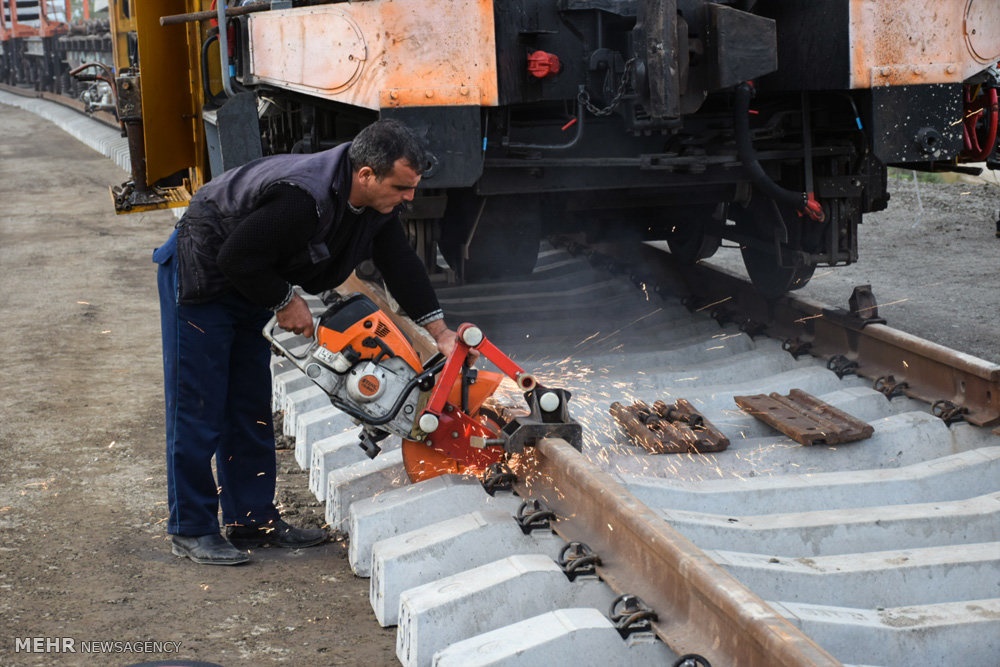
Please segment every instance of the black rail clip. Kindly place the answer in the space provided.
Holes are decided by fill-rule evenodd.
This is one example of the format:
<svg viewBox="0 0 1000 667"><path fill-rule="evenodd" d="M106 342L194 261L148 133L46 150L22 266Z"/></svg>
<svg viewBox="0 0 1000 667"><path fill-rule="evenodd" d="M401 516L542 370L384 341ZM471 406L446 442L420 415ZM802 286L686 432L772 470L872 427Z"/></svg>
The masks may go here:
<svg viewBox="0 0 1000 667"><path fill-rule="evenodd" d="M892 374L887 376L882 376L876 379L873 385L874 389L884 394L888 400L904 394L904 390L909 386L907 382L897 382Z"/></svg>
<svg viewBox="0 0 1000 667"><path fill-rule="evenodd" d="M658 615L637 596L630 594L623 594L616 598L612 603L609 613L609 617L623 639L635 633L652 631L652 623L658 620Z"/></svg>
<svg viewBox="0 0 1000 667"><path fill-rule="evenodd" d="M886 320L878 315L878 305L870 284L855 286L849 301L850 314L861 321L861 327L874 323L885 324Z"/></svg>
<svg viewBox="0 0 1000 667"><path fill-rule="evenodd" d="M931 409L933 415L940 418L949 426L953 423L964 420L964 415L969 413L969 409L963 406L959 406L950 401L942 399L933 403Z"/></svg>
<svg viewBox="0 0 1000 667"><path fill-rule="evenodd" d="M559 555L557 562L570 581L574 581L579 576L596 576L596 567L601 564L600 557L592 551L590 547L584 543L573 541L564 546Z"/></svg>
<svg viewBox="0 0 1000 667"><path fill-rule="evenodd" d="M844 355L838 354L831 357L827 363L827 368L835 373L841 380L846 375L857 375L857 370L859 366L858 362L850 360Z"/></svg>
<svg viewBox="0 0 1000 667"><path fill-rule="evenodd" d="M525 535L529 535L532 531L542 529L551 530L551 522L557 518L554 512L545 505L542 501L538 500L529 501L525 500L519 507L514 518Z"/></svg>
<svg viewBox="0 0 1000 667"><path fill-rule="evenodd" d="M497 491L513 491L513 485L517 480L517 476L505 462L499 461L488 466L481 476L480 480L485 490L490 496L494 496Z"/></svg>
<svg viewBox="0 0 1000 667"><path fill-rule="evenodd" d="M793 339L791 338L785 340L782 345L782 349L790 353L796 359L805 354L808 354L812 347L812 343L808 341L803 341L797 337Z"/></svg>
<svg viewBox="0 0 1000 667"><path fill-rule="evenodd" d="M742 321L739 325L739 330L749 335L753 339L765 333L768 327L767 324L749 318Z"/></svg>

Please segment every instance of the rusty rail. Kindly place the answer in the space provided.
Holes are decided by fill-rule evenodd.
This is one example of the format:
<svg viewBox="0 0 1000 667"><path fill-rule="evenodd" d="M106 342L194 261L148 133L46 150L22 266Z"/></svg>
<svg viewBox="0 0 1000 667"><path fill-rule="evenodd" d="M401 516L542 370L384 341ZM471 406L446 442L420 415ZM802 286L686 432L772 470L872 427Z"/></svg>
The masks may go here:
<svg viewBox="0 0 1000 667"><path fill-rule="evenodd" d="M557 439L544 439L514 467L520 481L514 486L523 498L543 501L558 517L553 529L566 540L585 543L600 557L599 576L618 594L636 594L658 615L652 629L677 655L695 653L706 657L712 664L745 667L817 666L842 664L712 560L705 553L611 477L594 466L568 443Z"/></svg>
<svg viewBox="0 0 1000 667"><path fill-rule="evenodd" d="M117 130L121 129L118 121L113 114L103 111L88 112L83 101L53 93L22 88L0 83L0 90L23 97L41 99L59 104L80 113Z"/></svg>

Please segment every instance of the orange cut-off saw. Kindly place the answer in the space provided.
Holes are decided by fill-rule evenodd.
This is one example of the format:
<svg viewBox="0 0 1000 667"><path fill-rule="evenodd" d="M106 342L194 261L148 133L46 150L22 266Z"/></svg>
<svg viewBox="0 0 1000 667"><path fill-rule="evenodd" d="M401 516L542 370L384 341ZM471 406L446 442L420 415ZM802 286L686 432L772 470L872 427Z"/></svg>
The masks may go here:
<svg viewBox="0 0 1000 667"><path fill-rule="evenodd" d="M359 445L372 459L382 450L377 443L392 434L401 438L403 461L408 477L415 482L450 473L482 475L491 467L545 437L560 437L579 449L582 445L582 427L568 416L569 391L544 387L487 339L479 328L469 323L459 326L457 348L447 357L437 354L424 365L398 326L365 295L355 294L336 299L318 319L312 340L281 331L273 317L263 330L276 352L290 360L329 396L331 403L362 425ZM528 404L520 409L498 408L490 400L506 376L512 379ZM469 360L473 349L493 364L500 372L473 369Z"/></svg>

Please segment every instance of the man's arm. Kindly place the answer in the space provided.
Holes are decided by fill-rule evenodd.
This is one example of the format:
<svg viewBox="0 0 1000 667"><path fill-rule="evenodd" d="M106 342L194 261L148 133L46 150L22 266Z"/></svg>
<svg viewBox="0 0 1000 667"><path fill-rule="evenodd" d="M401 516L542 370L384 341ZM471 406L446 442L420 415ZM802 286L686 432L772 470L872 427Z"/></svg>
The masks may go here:
<svg viewBox="0 0 1000 667"><path fill-rule="evenodd" d="M424 327L435 340L438 349L442 354L449 355L454 351L457 341L457 333L447 327L444 318L429 322Z"/></svg>
<svg viewBox="0 0 1000 667"><path fill-rule="evenodd" d="M311 338L314 334L314 321L310 308L304 299L294 292L287 305L275 312L278 324L282 329Z"/></svg>
<svg viewBox="0 0 1000 667"><path fill-rule="evenodd" d="M455 349L457 338L456 332L448 328L438 301L423 264L410 245L398 220L394 220L385 224L375 239L373 246L373 261L380 270L391 293L407 314L426 329L435 340L439 351L447 355ZM478 353L473 350L472 359L478 358Z"/></svg>
<svg viewBox="0 0 1000 667"><path fill-rule="evenodd" d="M302 190L290 185L277 185L270 190L266 199L231 232L220 248L217 260L219 267L238 291L253 303L277 311L287 308L294 301L290 283L277 273L276 268L280 261L295 254L307 245L318 223L314 200Z"/></svg>

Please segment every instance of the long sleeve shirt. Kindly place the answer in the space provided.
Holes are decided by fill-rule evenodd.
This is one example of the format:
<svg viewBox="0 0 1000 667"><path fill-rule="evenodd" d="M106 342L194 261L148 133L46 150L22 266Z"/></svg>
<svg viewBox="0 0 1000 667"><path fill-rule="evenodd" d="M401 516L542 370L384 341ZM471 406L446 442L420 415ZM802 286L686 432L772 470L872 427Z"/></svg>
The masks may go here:
<svg viewBox="0 0 1000 667"><path fill-rule="evenodd" d="M442 317L441 310L422 262L411 247L398 218L393 218L373 231L368 210L357 214L348 209L341 220L330 231L325 240L331 258L317 263L302 260L302 254L316 231L319 222L314 200L303 189L287 184L276 184L270 188L256 209L234 228L223 242L217 256L218 266L237 290L251 301L265 307L273 307L283 301L292 285L299 285L308 292L318 292L334 288L345 280L361 261L372 258L392 294L409 316L422 325Z"/></svg>

